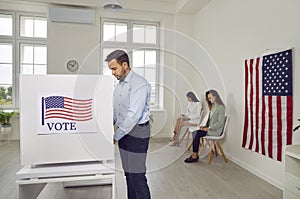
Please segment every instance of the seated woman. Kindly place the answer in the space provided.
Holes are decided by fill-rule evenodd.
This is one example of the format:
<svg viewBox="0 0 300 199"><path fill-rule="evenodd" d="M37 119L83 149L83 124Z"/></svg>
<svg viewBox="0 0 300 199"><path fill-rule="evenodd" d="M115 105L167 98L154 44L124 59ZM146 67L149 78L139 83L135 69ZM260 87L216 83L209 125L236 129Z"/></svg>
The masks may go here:
<svg viewBox="0 0 300 199"><path fill-rule="evenodd" d="M199 158L198 153L200 141L200 138L206 136L206 135L213 136L218 136L221 134L224 123L225 117L225 106L216 90L210 90L207 92L208 104L209 114L208 119L205 126L201 126L199 127L200 129L193 132L192 131L193 137L193 152L191 156L187 158L186 158L184 162L187 163L197 162Z"/></svg>
<svg viewBox="0 0 300 199"><path fill-rule="evenodd" d="M202 108L202 106L201 104L193 92L188 92L186 95L188 102L187 108L187 112L185 114L181 114L176 120L176 122L174 130L174 137L173 135L171 146L179 146L179 139L181 127L186 126L196 126L199 124L200 118L200 112Z"/></svg>

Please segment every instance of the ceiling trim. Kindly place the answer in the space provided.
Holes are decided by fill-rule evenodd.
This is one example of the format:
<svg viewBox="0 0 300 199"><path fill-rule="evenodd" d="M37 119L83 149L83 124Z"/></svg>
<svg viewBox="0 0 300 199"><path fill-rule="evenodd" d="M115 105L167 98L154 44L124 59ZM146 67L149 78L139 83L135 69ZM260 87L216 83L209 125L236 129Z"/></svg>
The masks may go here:
<svg viewBox="0 0 300 199"><path fill-rule="evenodd" d="M201 9L205 6L207 6L205 5L211 1L212 0L178 0L176 4L176 13L193 14L195 14Z"/></svg>

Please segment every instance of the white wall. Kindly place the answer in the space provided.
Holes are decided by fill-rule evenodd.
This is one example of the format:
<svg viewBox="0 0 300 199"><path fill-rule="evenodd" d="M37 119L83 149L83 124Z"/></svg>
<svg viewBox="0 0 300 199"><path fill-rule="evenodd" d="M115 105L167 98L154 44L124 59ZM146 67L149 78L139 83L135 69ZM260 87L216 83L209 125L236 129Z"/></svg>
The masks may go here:
<svg viewBox="0 0 300 199"><path fill-rule="evenodd" d="M187 104L188 102L186 96L186 92L193 91L201 101L203 97L203 92L207 89L207 85L204 80L201 68L202 63L199 62L195 57L195 52L200 52L209 60L208 56L192 37L193 35L193 26L191 26L193 19L193 15L185 14L178 14L174 15L173 23L174 23L173 29L167 31L166 36L172 43L172 49L167 44L164 48L171 59L163 64L166 64L164 74L169 80L163 81L164 90L166 95L164 106L166 110L167 124L168 128L161 129L160 137L172 137L176 118L181 113L185 113Z"/></svg>
<svg viewBox="0 0 300 199"><path fill-rule="evenodd" d="M176 34L174 42L176 46L176 52L179 52L175 57L175 69L176 73L175 78L175 92L178 98L176 101L175 110L177 117L181 113L185 113L186 111L187 100L186 95L187 92L191 91L195 93L199 100L201 100L203 96L203 93L206 89L206 85L201 75L201 71L198 70L197 65L198 63L194 63L193 55L196 49L192 48L189 43L194 43L192 36L193 36L193 28L191 25L193 22L193 15L185 14L176 14L174 22L175 24L177 34Z"/></svg>
<svg viewBox="0 0 300 199"><path fill-rule="evenodd" d="M166 30L170 30L174 29L174 14L163 14L158 12L171 8L167 3L153 3L149 8L149 12L130 10L125 10L121 12L114 12L106 11L101 8L100 1L91 0L87 2L89 9L96 9L96 19L94 24L87 24L65 23L52 22L48 18L48 36L47 40L48 50L48 74L74 74L66 70L66 62L71 59L75 59L85 67L80 67L79 74L99 74L101 66L100 56L100 52L94 49L99 45L101 30L100 28L101 18L109 18L124 19L139 20L159 22L161 26L164 30L161 31L161 45L171 51L172 51L174 43L173 39L166 34L168 34ZM160 93L160 104L162 109L153 111L154 119L154 130L153 135L160 137L167 137L171 135L175 116L174 111L175 103L173 91L174 89L174 76L172 70L168 70L164 73L166 65L171 68L175 67L173 54L162 50L162 60L163 65L159 67L163 72L160 78L160 83L162 86ZM34 13L36 12L48 14L48 7L53 5L48 3L54 2L57 3L63 3L55 0L34 0L32 2L24 0L20 1L0 1L0 10L19 11ZM68 7L67 5L74 3L78 5L84 1L72 1L64 0L65 4L57 6ZM19 139L18 129L14 128L13 139ZM142 7L141 3L135 6ZM74 8L81 8L79 7L71 7Z"/></svg>
<svg viewBox="0 0 300 199"><path fill-rule="evenodd" d="M48 50L47 52L48 64L47 68L48 70L48 74L72 74L67 71L66 64L68 60L72 59L76 59L80 64L80 68L79 72L87 74L99 74L99 61L95 58L93 67L82 67L85 59L93 49L99 44L100 34L100 20L98 15L94 24L65 23L56 22L52 22L48 18L48 29L47 46Z"/></svg>
<svg viewBox="0 0 300 199"><path fill-rule="evenodd" d="M101 30L100 28L101 18L108 18L151 21L155 22L159 22L163 29L173 29L173 16L168 14L137 12L133 11L115 12L106 11L101 8L96 8L96 20L95 24L89 25L65 23L60 23L48 21L48 73L62 74L67 74L71 73L66 70L65 63L72 58L78 59L79 63L84 63L84 67L80 68L79 72L86 74L99 74L102 61L100 57L99 47ZM161 104L162 110L158 111L159 110L152 111L154 118L153 130L152 134L158 137L165 137L170 135L173 118L168 116L173 116L174 106L172 93L169 92L169 88L174 86L173 77L172 73L162 73L161 82L163 92L161 92ZM165 46L169 49L172 49L173 42L170 38L165 36L166 32L162 29L161 44ZM172 54L170 55L162 50L162 62L171 67L174 67ZM163 72L165 67L164 64L158 68ZM86 64L87 60L91 64ZM91 62L90 57L93 57Z"/></svg>
<svg viewBox="0 0 300 199"><path fill-rule="evenodd" d="M223 143L224 150L231 160L236 162L276 186L282 188L284 176L283 174L284 164L280 162L272 160L256 153L241 148L243 129L244 107L244 60L250 58L257 56L267 49L279 49L283 48L294 47L294 114L294 126L297 124L296 119L300 117L299 107L300 93L296 86L300 84L300 80L296 77L299 73L300 41L300 28L299 24L300 12L299 14L300 1L296 0L250 0L212 0L209 4L195 15L195 21L194 25L195 29L194 35L195 39L205 47L215 62L222 76L226 92L227 111L231 116L229 127L226 137ZM300 144L300 137L299 132L293 134L293 144Z"/></svg>

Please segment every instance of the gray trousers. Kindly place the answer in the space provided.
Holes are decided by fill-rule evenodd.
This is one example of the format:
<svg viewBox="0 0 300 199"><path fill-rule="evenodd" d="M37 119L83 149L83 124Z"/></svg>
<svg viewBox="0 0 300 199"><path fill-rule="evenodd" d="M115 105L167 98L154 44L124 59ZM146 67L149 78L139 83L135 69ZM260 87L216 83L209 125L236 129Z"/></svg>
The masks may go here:
<svg viewBox="0 0 300 199"><path fill-rule="evenodd" d="M145 177L146 171L146 157L149 145L150 131L150 126L148 125L142 126L136 125L131 132L118 141L120 154L123 168L125 173L126 178L127 186L128 199L149 199L151 198L146 176Z"/></svg>

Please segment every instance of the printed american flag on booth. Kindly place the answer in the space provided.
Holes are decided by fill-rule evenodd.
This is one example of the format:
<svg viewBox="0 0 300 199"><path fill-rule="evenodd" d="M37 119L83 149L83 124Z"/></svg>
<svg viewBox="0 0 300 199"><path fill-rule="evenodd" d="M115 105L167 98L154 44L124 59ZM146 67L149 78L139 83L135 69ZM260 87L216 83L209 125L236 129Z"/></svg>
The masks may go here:
<svg viewBox="0 0 300 199"><path fill-rule="evenodd" d="M93 119L92 112L92 99L84 99L86 100L72 98L63 96L51 96L44 98L43 96L42 101L42 125L44 125L44 121L48 119L63 119L65 120L81 122L91 120Z"/></svg>
<svg viewBox="0 0 300 199"><path fill-rule="evenodd" d="M251 59L245 60L245 104L244 127L242 147L256 152L276 160L282 161L282 154L283 146L292 144L293 99L292 60L292 49L291 49L280 52L266 55Z"/></svg>

